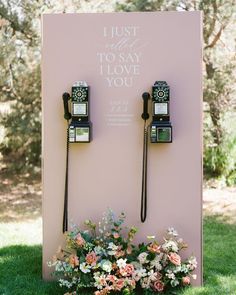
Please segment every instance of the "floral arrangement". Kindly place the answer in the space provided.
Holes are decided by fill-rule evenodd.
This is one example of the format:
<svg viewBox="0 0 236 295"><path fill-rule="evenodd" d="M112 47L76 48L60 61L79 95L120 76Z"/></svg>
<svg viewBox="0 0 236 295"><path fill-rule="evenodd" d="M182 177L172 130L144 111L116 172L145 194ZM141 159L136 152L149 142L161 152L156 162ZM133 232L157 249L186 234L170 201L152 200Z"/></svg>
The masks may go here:
<svg viewBox="0 0 236 295"><path fill-rule="evenodd" d="M94 295L104 295L112 293L131 294L135 294L135 290L140 294L151 294L162 293L175 294L174 291L191 285L191 279L196 279L196 275L191 273L197 268L196 258L192 256L183 261L179 253L182 250L187 248L187 245L179 238L177 233L173 228L169 228L165 237L163 243L158 243L153 236L148 238L148 243L143 243L137 246L132 243L137 230L135 227L128 228L127 235L122 234L124 233L123 224L126 216L122 213L116 220L113 211L109 210L104 215L98 226L90 220L85 220L86 230L82 230L75 226L71 231L66 234L66 249L60 249L49 265L55 267L54 275L58 276L60 286L65 286L68 290L67 295L72 294L81 294L80 290L83 288L91 288L95 289Z"/></svg>

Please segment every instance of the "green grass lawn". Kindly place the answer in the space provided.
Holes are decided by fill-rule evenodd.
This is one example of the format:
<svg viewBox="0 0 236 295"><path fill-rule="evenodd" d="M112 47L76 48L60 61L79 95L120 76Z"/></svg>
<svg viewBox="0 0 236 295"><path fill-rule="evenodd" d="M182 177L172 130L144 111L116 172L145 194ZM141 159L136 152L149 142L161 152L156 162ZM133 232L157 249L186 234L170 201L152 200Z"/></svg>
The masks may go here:
<svg viewBox="0 0 236 295"><path fill-rule="evenodd" d="M184 291L180 295L196 295L200 294L223 295L236 295L236 225L227 223L216 217L206 217L204 221L204 287L200 288L192 288ZM64 293L62 289L54 282L44 282L41 278L41 271L42 249L41 245L8 245L0 248L0 295L41 295L45 294L54 295L59 295ZM4 224L0 224L0 236L4 231ZM92 293L81 292L82 295L87 295Z"/></svg>

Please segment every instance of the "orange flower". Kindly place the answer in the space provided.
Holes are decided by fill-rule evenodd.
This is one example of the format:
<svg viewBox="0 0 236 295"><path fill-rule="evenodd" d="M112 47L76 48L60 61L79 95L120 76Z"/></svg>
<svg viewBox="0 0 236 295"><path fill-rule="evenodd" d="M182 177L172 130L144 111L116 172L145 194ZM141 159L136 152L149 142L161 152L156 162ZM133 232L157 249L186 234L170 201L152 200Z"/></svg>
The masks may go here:
<svg viewBox="0 0 236 295"><path fill-rule="evenodd" d="M69 256L69 263L73 268L79 265L79 260L77 256L73 254Z"/></svg>
<svg viewBox="0 0 236 295"><path fill-rule="evenodd" d="M152 253L160 253L160 245L159 247L157 243L152 243L146 248Z"/></svg>

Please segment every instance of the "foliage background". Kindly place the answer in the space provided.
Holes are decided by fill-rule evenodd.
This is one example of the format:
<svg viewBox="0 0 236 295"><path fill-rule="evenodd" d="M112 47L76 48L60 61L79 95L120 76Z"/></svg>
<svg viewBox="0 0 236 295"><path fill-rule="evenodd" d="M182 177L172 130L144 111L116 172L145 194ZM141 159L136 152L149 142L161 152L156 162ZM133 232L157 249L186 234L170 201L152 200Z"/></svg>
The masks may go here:
<svg viewBox="0 0 236 295"><path fill-rule="evenodd" d="M116 1L102 0L98 1L92 0L66 0L62 1L50 0L35 0L31 1L19 0L0 0L0 93L1 99L0 112L0 150L4 164L1 168L39 171L41 160L41 97L40 67L41 53L40 19L42 13L74 12L149 11L159 11L174 10L183 11L202 10L204 15L203 22L203 42L204 52L203 57L204 71L204 170L206 178L214 177L219 178L225 183L231 185L236 184L236 125L234 117L236 111L235 82L236 65L235 60L235 47L236 33L233 22L236 16L236 3L232 0L185 0L181 1L171 0L126 0Z"/></svg>

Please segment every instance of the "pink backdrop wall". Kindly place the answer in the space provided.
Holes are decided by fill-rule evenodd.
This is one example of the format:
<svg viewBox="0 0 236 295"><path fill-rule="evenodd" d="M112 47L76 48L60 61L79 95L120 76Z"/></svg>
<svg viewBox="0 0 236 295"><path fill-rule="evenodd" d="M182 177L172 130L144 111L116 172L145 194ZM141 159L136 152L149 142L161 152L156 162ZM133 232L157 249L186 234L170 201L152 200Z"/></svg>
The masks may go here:
<svg viewBox="0 0 236 295"><path fill-rule="evenodd" d="M69 183L69 220L77 224L88 218L98 219L108 206L118 213L125 210L127 217L127 223L137 225L140 229L137 240L144 240L146 235L158 234L160 238L168 226L174 226L189 245L187 255L194 253L197 257L199 265L197 285L201 284L202 229L202 82L201 12L158 12L152 13L80 14L43 15L43 56L42 63L43 125L43 275L47 280L51 271L46 264L63 241L62 226L65 166L66 138L66 122L63 118L62 92L71 92L71 85L78 80L85 80L90 85L91 117L93 124L93 141L88 144L70 144ZM151 91L151 87L156 80L165 80L169 84L171 101L170 112L173 129L173 144L149 144L148 173L148 216L144 225L140 221L141 180L143 129L141 94L145 91Z"/></svg>

